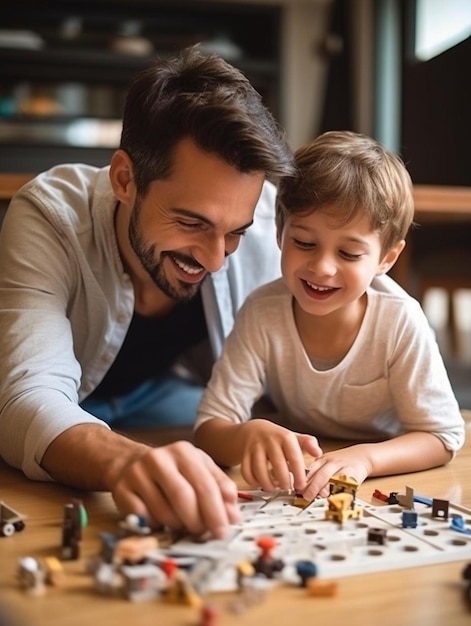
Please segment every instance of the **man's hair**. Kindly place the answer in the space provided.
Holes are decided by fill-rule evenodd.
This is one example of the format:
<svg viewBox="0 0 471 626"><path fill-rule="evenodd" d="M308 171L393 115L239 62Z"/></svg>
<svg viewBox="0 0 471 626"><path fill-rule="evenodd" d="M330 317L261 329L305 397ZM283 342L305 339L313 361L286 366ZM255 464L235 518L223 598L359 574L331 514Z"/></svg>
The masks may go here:
<svg viewBox="0 0 471 626"><path fill-rule="evenodd" d="M262 98L242 72L214 54L205 54L198 45L185 49L175 58L155 60L149 67L138 74L132 83L126 99L120 147L128 154L134 164L134 177L138 193L144 195L151 181L167 177L172 170L174 148L183 138L191 138L199 148L215 155L244 173L264 172L267 179L277 182L280 177L294 172L292 153L278 124L262 102Z"/></svg>
<svg viewBox="0 0 471 626"><path fill-rule="evenodd" d="M346 223L360 212L364 212L368 217L372 231L380 232L384 253L405 237L413 220L414 204L411 178L402 160L375 140L367 136L349 131L329 131L319 136L310 143L295 152L296 174L281 181L278 192L276 216L277 226L280 233L287 216L293 214L307 214L321 209L340 217Z"/></svg>

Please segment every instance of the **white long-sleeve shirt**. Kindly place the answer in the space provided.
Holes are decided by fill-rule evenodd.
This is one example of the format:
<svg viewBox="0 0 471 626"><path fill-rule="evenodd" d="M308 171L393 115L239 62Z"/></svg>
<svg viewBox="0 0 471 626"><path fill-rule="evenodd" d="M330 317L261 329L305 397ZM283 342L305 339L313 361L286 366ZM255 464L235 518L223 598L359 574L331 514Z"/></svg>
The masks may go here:
<svg viewBox="0 0 471 626"><path fill-rule="evenodd" d="M298 334L293 314L292 297L282 279L257 289L248 299L238 314L234 328L224 346L222 357L216 364L200 405L195 430L207 420L218 417L240 424L250 419L253 404L266 390L278 410L281 424L293 430L323 436L362 441L375 441L411 431L427 431L437 436L450 451L456 452L464 444L465 426L433 334L420 305L386 276L374 280L367 293L368 302L362 325L352 346L341 362L329 369L318 371L311 363Z"/></svg>
<svg viewBox="0 0 471 626"><path fill-rule="evenodd" d="M78 404L96 388L115 358L125 338L134 310L133 287L120 259L114 226L114 215L117 202L110 185L108 168L100 169L84 165L62 165L42 174L22 188L10 204L0 234L0 456L32 478L46 480L51 479L40 465L43 454L53 440L72 425L87 423L105 424L83 410ZM241 241L238 250L227 258L224 267L202 285L203 304L214 357L219 355L225 337L232 328L235 314L249 293L260 285L279 276L279 252L276 242L274 218L275 187L266 182L256 210L253 224Z"/></svg>

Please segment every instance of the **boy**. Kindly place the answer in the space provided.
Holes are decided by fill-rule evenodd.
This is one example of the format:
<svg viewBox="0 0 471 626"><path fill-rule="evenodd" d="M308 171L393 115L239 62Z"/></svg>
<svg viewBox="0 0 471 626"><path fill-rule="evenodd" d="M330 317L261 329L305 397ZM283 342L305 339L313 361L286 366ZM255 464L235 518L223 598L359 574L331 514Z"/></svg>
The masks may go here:
<svg viewBox="0 0 471 626"><path fill-rule="evenodd" d="M404 240L413 218L413 200L411 179L401 160L370 138L350 132L331 131L296 152L297 175L282 182L277 203L277 232L283 277L256 290L242 308L202 400L195 428L195 442L223 466L240 464L244 480L267 490L294 487L308 499L326 494L328 480L339 471L361 482L368 476L418 471L447 463L464 443L464 424L432 332L420 305L386 276L404 248ZM279 425L267 419L250 419L252 404L266 391L279 413ZM314 435L361 441L343 449L323 454ZM306 477L304 452L314 457Z"/></svg>

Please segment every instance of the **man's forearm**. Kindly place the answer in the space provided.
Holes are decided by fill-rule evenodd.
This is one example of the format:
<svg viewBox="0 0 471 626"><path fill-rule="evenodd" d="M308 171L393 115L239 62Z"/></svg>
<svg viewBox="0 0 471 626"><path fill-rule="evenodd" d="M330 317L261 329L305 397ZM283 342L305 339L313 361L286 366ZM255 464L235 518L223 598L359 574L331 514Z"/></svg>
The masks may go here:
<svg viewBox="0 0 471 626"><path fill-rule="evenodd" d="M72 427L64 432L51 443L44 454L41 465L50 475L53 479L61 483L85 490L102 491L110 491L125 467L129 465L149 450L149 446L134 441L98 425L90 424L80 424Z"/></svg>

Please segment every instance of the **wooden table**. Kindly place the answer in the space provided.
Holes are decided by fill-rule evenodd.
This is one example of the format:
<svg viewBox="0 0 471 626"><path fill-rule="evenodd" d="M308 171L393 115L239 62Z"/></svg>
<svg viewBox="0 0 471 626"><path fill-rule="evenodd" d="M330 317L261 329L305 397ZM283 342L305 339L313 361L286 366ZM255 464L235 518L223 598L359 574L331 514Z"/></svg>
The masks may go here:
<svg viewBox="0 0 471 626"><path fill-rule="evenodd" d="M415 240L420 233L421 238L425 240L430 229L439 228L443 239L447 237L447 227L463 227L471 236L471 187L459 187L432 185L414 185L415 223L419 225L419 230L411 229L407 237L407 244L391 272L391 276L408 291L414 292L413 270L415 246ZM453 242L449 240L446 244L452 249Z"/></svg>
<svg viewBox="0 0 471 626"><path fill-rule="evenodd" d="M124 598L101 596L93 588L92 579L83 571L86 557L97 553L99 548L99 531L117 532L118 517L109 494L97 493L84 494L55 484L35 483L0 462L0 499L28 516L26 530L11 537L0 538L0 606L7 606L14 617L15 626L154 626L158 624L188 626L199 624L199 611L192 607L169 605L159 600L133 604ZM307 596L305 590L295 587L281 587L271 591L265 601L241 615L230 613L227 608L235 594L218 594L208 598L221 608L219 626L245 625L264 625L277 626L317 624L324 626L367 626L374 623L383 626L467 626L471 623L471 612L464 599L461 575L465 561L342 578L338 579L338 594L332 598L315 598ZM89 516L89 525L84 533L80 561L64 561L67 578L64 588L48 588L44 597L30 597L20 589L15 576L18 558L29 555L38 558L59 555L63 506L74 497L82 497ZM386 493L393 491L403 492L406 485L413 487L420 494L443 499L471 508L471 440L449 466L414 474L368 480L359 488L358 497L369 501L375 487ZM179 431L154 433L154 442L163 443L181 435ZM232 474L240 486L245 486L236 470ZM326 449L338 447L338 443L322 442Z"/></svg>

